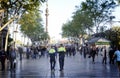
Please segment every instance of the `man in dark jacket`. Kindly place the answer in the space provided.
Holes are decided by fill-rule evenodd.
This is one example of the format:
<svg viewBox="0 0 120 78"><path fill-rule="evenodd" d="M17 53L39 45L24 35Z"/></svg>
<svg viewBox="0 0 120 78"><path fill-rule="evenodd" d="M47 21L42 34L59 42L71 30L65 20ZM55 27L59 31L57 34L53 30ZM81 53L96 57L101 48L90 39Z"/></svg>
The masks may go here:
<svg viewBox="0 0 120 78"><path fill-rule="evenodd" d="M2 68L1 70L3 70L1 71L5 70L5 66L6 54L3 48L0 50L0 60Z"/></svg>
<svg viewBox="0 0 120 78"><path fill-rule="evenodd" d="M113 56L115 51L114 49L110 48L109 53L109 64L114 64L114 60Z"/></svg>

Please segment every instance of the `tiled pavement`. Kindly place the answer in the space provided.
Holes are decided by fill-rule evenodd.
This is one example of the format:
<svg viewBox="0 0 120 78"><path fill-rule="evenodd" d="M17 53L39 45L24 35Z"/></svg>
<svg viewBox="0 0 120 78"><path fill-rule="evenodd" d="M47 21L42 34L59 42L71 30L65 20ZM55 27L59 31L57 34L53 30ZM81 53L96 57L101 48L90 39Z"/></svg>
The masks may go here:
<svg viewBox="0 0 120 78"><path fill-rule="evenodd" d="M45 57L41 57L40 59L32 59L26 60L25 58L22 62L18 61L17 63L17 67L15 72L12 72L8 70L4 71L0 71L0 78L119 78L119 73L118 73L116 65L105 64L101 64L101 56L97 56L96 59L96 61L94 65L91 61L91 58L88 58L84 59L83 56L81 56L78 52L75 56L71 56L70 58L70 56L65 58L65 62L64 71L62 72L59 71L59 67L58 58L57 60L55 70L55 72L51 72L50 69L49 62L49 58Z"/></svg>

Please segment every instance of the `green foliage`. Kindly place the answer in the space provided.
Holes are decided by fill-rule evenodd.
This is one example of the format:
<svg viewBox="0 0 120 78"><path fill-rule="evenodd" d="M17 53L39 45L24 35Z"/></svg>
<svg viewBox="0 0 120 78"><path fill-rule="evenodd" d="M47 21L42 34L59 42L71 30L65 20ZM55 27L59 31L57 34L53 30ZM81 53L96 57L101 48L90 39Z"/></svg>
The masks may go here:
<svg viewBox="0 0 120 78"><path fill-rule="evenodd" d="M109 38L111 39L111 40L114 45L119 46L120 46L120 27L119 26L115 26L117 27L114 27L111 29L110 36L113 36ZM111 33L112 33L112 34L111 35Z"/></svg>
<svg viewBox="0 0 120 78"><path fill-rule="evenodd" d="M0 5L0 9L4 9L5 11L5 22L6 20L5 24L8 20L6 19L13 17L13 16L17 16L21 17L21 15L27 11L38 10L39 10L40 5L44 2L46 1L42 0L21 0L23 1L19 0L1 0L0 3L1 7Z"/></svg>
<svg viewBox="0 0 120 78"><path fill-rule="evenodd" d="M120 3L120 0L118 0L118 3Z"/></svg>
<svg viewBox="0 0 120 78"><path fill-rule="evenodd" d="M103 23L103 22L111 20L110 19L110 17L113 10L116 6L116 3L112 0L87 0L84 2L82 2L82 6L80 7L82 7L82 11L85 12L86 12L87 15L91 18L92 18L92 19L94 23L95 28L96 26L96 32L98 32L99 28Z"/></svg>
<svg viewBox="0 0 120 78"><path fill-rule="evenodd" d="M5 13L4 12L5 16L3 20L5 21L1 23L3 24L1 25L3 25L11 18L15 16L16 16L20 17L14 21L16 22L17 24L19 19L20 19L19 23L21 26L21 31L30 38L32 39L33 37L33 40L37 40L39 38L35 38L37 37L42 33L44 33L44 29L41 23L42 20L39 12L39 9L42 4L43 3L47 0L0 0L0 9L4 9ZM34 38L33 36L34 34Z"/></svg>
<svg viewBox="0 0 120 78"><path fill-rule="evenodd" d="M91 30L91 28L93 25L92 19L84 12L81 11L81 9L77 9L76 12L72 13L74 14L72 18L73 18L73 19L65 24L63 24L62 31L63 31L62 35L65 37L72 37L79 38L81 34L82 36L87 33L86 32L87 29Z"/></svg>
<svg viewBox="0 0 120 78"><path fill-rule="evenodd" d="M64 24L63 23L62 32L63 30L62 35L64 37L69 37L72 36L70 37L77 35L75 34L76 30L75 32L75 27L72 26L72 22L68 21L70 22L68 22Z"/></svg>
<svg viewBox="0 0 120 78"><path fill-rule="evenodd" d="M91 28L96 27L96 33L98 33L94 35L99 36L104 36L105 38L105 32L104 34L105 28L105 26L104 26L106 22L111 20L111 15L113 10L116 6L117 5L114 0L86 0L80 4L82 6L76 6L77 9L76 10L73 14L74 14L72 18L73 18L72 20L64 24L63 23L62 30L62 36L64 37L68 37L81 38L79 37L83 38L86 33L95 32L95 31ZM97 32L101 32L100 34Z"/></svg>
<svg viewBox="0 0 120 78"><path fill-rule="evenodd" d="M48 34L45 32L44 31L43 25L41 24L42 20L40 14L38 10L33 10L35 11L29 11L23 14L22 18L20 19L19 23L21 26L21 31L26 35L33 41L36 41L45 40L49 38Z"/></svg>
<svg viewBox="0 0 120 78"><path fill-rule="evenodd" d="M19 23L21 24L21 30L25 32L25 33L28 32L30 32L26 30L30 30L35 29L39 22L35 21L37 20L37 16L36 16L35 12L29 11L30 12L26 12L22 17L23 18L21 18ZM34 31L29 31L32 32Z"/></svg>

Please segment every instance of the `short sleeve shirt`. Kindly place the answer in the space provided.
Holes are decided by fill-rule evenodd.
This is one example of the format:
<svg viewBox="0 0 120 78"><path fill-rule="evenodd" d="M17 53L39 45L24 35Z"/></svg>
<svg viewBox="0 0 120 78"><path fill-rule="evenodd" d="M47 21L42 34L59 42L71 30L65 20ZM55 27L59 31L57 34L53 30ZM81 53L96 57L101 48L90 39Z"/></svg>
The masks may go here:
<svg viewBox="0 0 120 78"><path fill-rule="evenodd" d="M116 50L114 54L117 56L117 59L115 60L120 61L120 51L118 49L117 52Z"/></svg>

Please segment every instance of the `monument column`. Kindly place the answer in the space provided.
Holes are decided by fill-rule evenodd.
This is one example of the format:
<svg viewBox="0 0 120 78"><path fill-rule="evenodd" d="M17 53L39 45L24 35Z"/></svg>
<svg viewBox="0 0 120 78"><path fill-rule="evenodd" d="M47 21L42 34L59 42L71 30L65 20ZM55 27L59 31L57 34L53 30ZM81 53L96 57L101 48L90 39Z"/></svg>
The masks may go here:
<svg viewBox="0 0 120 78"><path fill-rule="evenodd" d="M45 13L46 19L46 30L45 30L48 34L48 14L49 16L48 10L49 12L48 7L48 1L46 1L46 8L45 12L47 13Z"/></svg>

